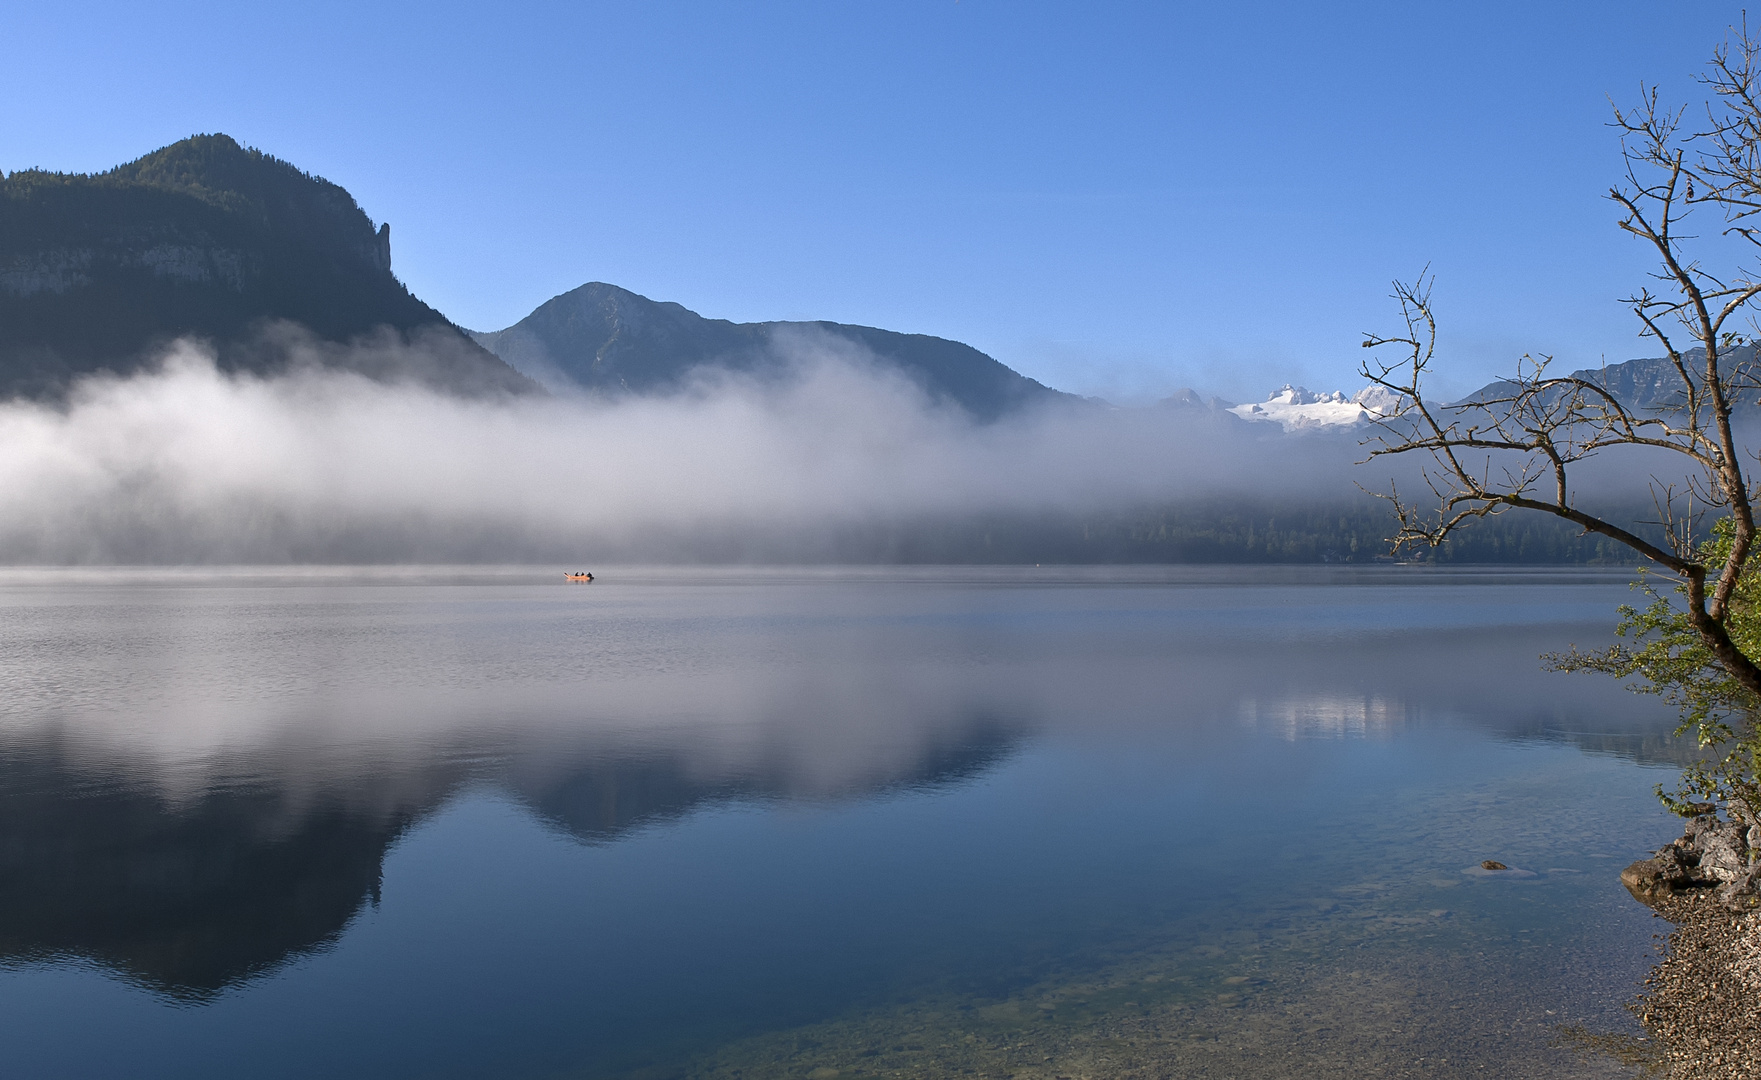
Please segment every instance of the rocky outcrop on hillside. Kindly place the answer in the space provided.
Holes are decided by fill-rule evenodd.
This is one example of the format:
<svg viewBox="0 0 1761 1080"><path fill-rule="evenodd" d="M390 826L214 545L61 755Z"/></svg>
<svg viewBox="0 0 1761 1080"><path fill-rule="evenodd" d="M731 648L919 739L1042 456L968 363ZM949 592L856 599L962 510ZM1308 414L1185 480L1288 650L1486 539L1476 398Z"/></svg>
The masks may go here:
<svg viewBox="0 0 1761 1080"><path fill-rule="evenodd" d="M224 369L267 372L286 362L286 350L273 343L303 337L334 346L372 337L379 359L374 378L407 378L459 393L531 392L537 388L412 294L392 274L389 224L376 226L344 188L218 134L192 137L101 174L66 174L24 169L0 180L0 396L53 397L81 376L101 371L130 374L177 338L198 338L213 348ZM386 371L383 362L386 336L424 339L422 370ZM318 350L323 362L351 366L349 350Z"/></svg>

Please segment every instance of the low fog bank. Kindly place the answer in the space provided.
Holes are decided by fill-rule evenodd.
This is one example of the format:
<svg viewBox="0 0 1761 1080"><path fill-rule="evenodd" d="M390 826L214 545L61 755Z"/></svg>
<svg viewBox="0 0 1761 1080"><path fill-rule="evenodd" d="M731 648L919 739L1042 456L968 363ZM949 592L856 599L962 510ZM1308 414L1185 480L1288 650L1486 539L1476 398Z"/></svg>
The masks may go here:
<svg viewBox="0 0 1761 1080"><path fill-rule="evenodd" d="M706 371L675 392L659 396L454 396L415 376L387 382L387 373L426 371L423 346L374 341L355 371L352 357L282 339L289 360L274 377L226 372L200 346L179 343L151 371L86 379L58 403L0 403L0 562L17 564L510 562L923 563L1362 561L1384 555L1394 525L1387 506L1364 491L1423 491L1416 458L1364 460L1363 429L1300 436L1201 408L1116 409L1099 403L1056 404L987 424L930 399L901 373L848 350L801 350L765 375ZM1462 561L1583 562L1625 557L1576 538L1576 528L1535 515L1507 514L1437 557ZM1586 468L1586 506L1620 495L1628 522L1651 513L1632 461L1614 453Z"/></svg>
<svg viewBox="0 0 1761 1080"><path fill-rule="evenodd" d="M0 560L16 563L637 560L911 559L912 544L945 559L949 544L912 539L959 534L958 546L981 546L988 523L1042 521L1081 532L1081 517L1147 505L1244 495L1265 501L1356 502L1355 440L1295 440L1223 417L1095 406L1049 409L987 425L932 402L903 377L849 356L804 357L781 379L708 374L665 397L463 399L407 382L391 385L339 370L331 357L270 378L221 372L201 348L180 343L153 372L87 380L58 404L0 404Z"/></svg>

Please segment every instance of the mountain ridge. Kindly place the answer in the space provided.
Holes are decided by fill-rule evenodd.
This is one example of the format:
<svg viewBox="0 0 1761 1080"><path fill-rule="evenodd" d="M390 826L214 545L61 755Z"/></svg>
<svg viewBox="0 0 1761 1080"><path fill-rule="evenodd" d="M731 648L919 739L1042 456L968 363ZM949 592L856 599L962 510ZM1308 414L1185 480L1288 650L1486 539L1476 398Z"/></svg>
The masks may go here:
<svg viewBox="0 0 1761 1080"><path fill-rule="evenodd" d="M1629 409L1641 411L1657 411L1683 407L1684 395L1680 374L1668 357L1646 357L1596 367L1573 370L1566 376L1604 387ZM1758 346L1754 344L1734 347L1726 355L1725 370L1753 380L1761 353ZM1499 378L1453 404L1471 404L1488 400L1510 393L1516 386L1511 380ZM1737 394L1733 399L1733 411L1754 412L1761 403L1761 398L1754 389ZM1682 354L1696 386L1700 383L1697 365L1704 366L1704 348L1695 348Z"/></svg>
<svg viewBox="0 0 1761 1080"><path fill-rule="evenodd" d="M470 339L446 317L411 294L391 271L390 225L375 225L344 188L220 134L195 135L99 174L20 170L0 179L0 395L54 397L80 377L106 370L122 376L140 369L176 338L198 338L213 346L222 369L268 373L284 364L290 339L342 346L364 338L422 338L426 356L410 371L385 358L357 363L346 349L319 350L320 361L382 378L409 378L463 393L532 392L536 387Z"/></svg>
<svg viewBox="0 0 1761 1080"><path fill-rule="evenodd" d="M1262 402L1234 405L1215 397L1202 407L1214 412L1223 411L1252 422L1276 422L1288 433L1352 429L1398 407L1399 394L1372 384L1349 398L1342 392L1318 394L1287 383ZM1642 357L1594 368L1576 369L1563 376L1604 387L1628 409L1644 416L1682 408L1684 399L1679 372L1667 357ZM1761 346L1745 345L1730 351L1726 369L1756 384L1743 389L1732 398L1733 415L1746 418L1761 415ZM1475 405L1513 395L1520 389L1511 379L1497 379L1454 401L1437 403L1452 408ZM1158 404L1191 409L1201 406L1200 396L1192 390L1184 390ZM1691 375L1696 375L1695 363L1703 363L1704 349L1693 349L1684 354Z"/></svg>
<svg viewBox="0 0 1761 1080"><path fill-rule="evenodd" d="M1022 409L1045 404L1087 402L1078 396L1051 389L966 344L945 338L828 321L774 321L743 323L707 318L675 302L658 301L605 282L590 282L548 300L518 322L500 331L467 331L474 340L529 377L554 390L584 390L622 395L661 392L680 386L697 369L712 368L763 375L787 369L787 353L812 344L815 337L829 346L851 347L906 375L936 400L955 403L979 419L992 420Z"/></svg>

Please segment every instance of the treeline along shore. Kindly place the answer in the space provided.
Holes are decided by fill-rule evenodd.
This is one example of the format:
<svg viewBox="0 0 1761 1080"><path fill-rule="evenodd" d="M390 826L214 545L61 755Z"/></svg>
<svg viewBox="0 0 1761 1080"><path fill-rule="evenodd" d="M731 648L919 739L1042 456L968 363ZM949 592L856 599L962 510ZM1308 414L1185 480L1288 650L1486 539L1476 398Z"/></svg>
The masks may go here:
<svg viewBox="0 0 1761 1080"><path fill-rule="evenodd" d="M1564 522L1535 515L1499 514L1451 537L1443 546L1390 550L1397 522L1382 500L1311 502L1217 498L1138 506L1120 510L1016 512L865 522L798 534L782 528L762 536L706 534L629 553L710 562L827 562L923 564L1166 564L1281 565L1409 562L1441 564L1636 566L1641 560L1627 547Z"/></svg>

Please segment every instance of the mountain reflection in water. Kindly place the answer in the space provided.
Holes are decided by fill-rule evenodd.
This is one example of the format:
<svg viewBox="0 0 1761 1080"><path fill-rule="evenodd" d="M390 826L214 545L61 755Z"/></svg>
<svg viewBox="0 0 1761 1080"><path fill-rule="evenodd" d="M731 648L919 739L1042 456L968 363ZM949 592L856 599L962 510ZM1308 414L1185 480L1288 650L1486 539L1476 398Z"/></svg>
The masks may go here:
<svg viewBox="0 0 1761 1080"><path fill-rule="evenodd" d="M168 805L153 787L122 777L94 778L69 759L63 746L52 743L8 746L0 757L0 961L69 957L95 960L173 996L198 998L332 940L363 902L376 896L383 853L423 806L375 812L336 803L290 808L283 793L258 785L224 786L204 792L180 806Z"/></svg>
<svg viewBox="0 0 1761 1080"><path fill-rule="evenodd" d="M1305 1061L1318 1037L1342 1063L1435 1055L1442 1029L1482 1055L1459 1072L1532 1060L1534 1077L1569 1076L1536 1039L1481 1039L1555 1014L1593 1025L1615 1016L1652 929L1609 870L1654 832L1651 784L1673 752L1655 701L1541 670L1539 653L1605 634L1624 583L1595 575L1160 569L920 568L890 571L626 571L571 589L529 570L0 571L0 1062L0 1073L37 1076L670 1076L1084 1072L1082 1041L1152 1017L1133 1055L1164 1063L1270 1024L1292 1034L1255 1060ZM1530 889L1503 889L1460 872L1490 856L1537 870ZM1415 986L1400 1048L1383 1039L1398 976Z"/></svg>
<svg viewBox="0 0 1761 1080"><path fill-rule="evenodd" d="M646 746L639 751L564 744L514 750L487 745L406 767L396 778L377 774L292 783L275 775L275 765L230 770L181 800L169 801L150 779L83 766L61 738L0 746L0 962L78 956L110 967L170 996L198 1000L331 942L364 903L377 901L382 860L396 838L467 785L486 782L500 786L550 824L585 842L608 842L631 830L722 801L790 798L806 787L784 759L718 773L680 746ZM851 771L837 790L813 787L818 797L861 796L953 782L976 774L1008 753L1021 728L979 715L918 728L919 746L885 772Z"/></svg>

